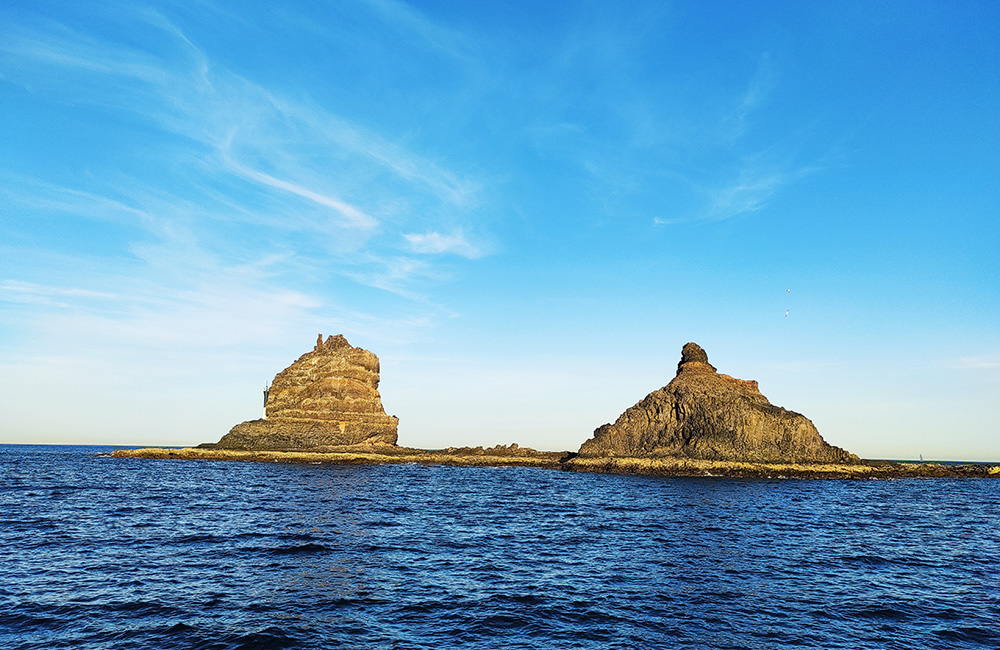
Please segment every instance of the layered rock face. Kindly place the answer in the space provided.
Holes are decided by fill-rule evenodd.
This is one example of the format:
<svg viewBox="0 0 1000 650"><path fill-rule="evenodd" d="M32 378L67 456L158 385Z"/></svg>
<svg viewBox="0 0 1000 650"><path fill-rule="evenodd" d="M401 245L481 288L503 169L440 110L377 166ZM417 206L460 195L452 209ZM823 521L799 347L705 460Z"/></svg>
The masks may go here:
<svg viewBox="0 0 1000 650"><path fill-rule="evenodd" d="M756 381L739 380L717 372L708 362L707 353L695 343L687 343L683 348L676 376L668 385L652 393L622 414L614 424L606 424L595 430L594 437L584 443L579 452L581 456L621 456L634 457L667 456L712 460L732 460L760 462L856 462L858 457L824 441L811 421L802 415L773 405L761 394Z"/></svg>
<svg viewBox="0 0 1000 650"><path fill-rule="evenodd" d="M275 376L269 390L265 408L265 419L244 422L234 427L215 447L229 449L304 449L321 446L375 443L396 444L398 419L385 414L377 388L379 384L379 361L376 355L366 350L351 346L342 335L328 337L324 342L321 334L313 350L303 355L290 366Z"/></svg>

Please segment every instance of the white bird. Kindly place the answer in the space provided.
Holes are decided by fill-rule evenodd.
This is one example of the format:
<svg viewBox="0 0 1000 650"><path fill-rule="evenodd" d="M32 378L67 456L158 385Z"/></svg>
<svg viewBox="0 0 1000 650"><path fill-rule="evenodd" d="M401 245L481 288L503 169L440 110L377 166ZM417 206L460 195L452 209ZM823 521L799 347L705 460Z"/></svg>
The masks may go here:
<svg viewBox="0 0 1000 650"><path fill-rule="evenodd" d="M785 315L787 317L789 313L790 310L786 310Z"/></svg>

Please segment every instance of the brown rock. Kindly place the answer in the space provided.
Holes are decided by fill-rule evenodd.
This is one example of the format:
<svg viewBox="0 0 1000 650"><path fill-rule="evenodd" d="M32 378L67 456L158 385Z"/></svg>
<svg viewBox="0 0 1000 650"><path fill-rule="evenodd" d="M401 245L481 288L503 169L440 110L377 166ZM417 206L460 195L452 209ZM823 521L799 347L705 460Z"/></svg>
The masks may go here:
<svg viewBox="0 0 1000 650"><path fill-rule="evenodd" d="M328 337L324 343L321 334L313 351L306 353L275 377L270 387L265 407L265 419L244 422L235 426L216 446L225 449L303 449L320 446L373 443L396 444L398 419L385 414L377 388L379 384L379 361L376 355L366 350L351 346L342 335Z"/></svg>
<svg viewBox="0 0 1000 650"><path fill-rule="evenodd" d="M615 423L602 425L580 448L580 456L677 457L711 460L732 460L756 462L854 462L859 458L824 441L811 421L802 415L773 405L761 394L756 381L747 381L720 374L709 364L706 352L694 342L684 345L676 376L668 385L652 393L622 414Z"/></svg>

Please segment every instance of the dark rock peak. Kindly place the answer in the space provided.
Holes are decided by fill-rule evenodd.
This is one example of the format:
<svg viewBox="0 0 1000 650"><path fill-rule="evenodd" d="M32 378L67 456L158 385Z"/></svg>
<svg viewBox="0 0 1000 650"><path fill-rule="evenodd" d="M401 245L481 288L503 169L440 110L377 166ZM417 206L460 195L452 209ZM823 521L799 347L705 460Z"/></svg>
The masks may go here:
<svg viewBox="0 0 1000 650"><path fill-rule="evenodd" d="M704 349L694 342L688 342L683 346L680 360L678 364L678 372L687 364L695 363L699 364L703 364L713 371L717 370L709 363L707 354Z"/></svg>
<svg viewBox="0 0 1000 650"><path fill-rule="evenodd" d="M334 336L328 336L325 342L323 340L323 336L320 332L317 339L315 350L325 349L330 350L335 350L346 347L352 347L343 335L339 334Z"/></svg>
<svg viewBox="0 0 1000 650"><path fill-rule="evenodd" d="M811 421L802 415L771 404L760 391L756 381L738 379L719 373L709 364L706 352L696 344L690 342L684 345L676 376L668 385L651 393L620 416L614 424L606 424L596 429L592 438L582 444L580 456L672 457L759 462L854 462L855 456L824 441Z"/></svg>

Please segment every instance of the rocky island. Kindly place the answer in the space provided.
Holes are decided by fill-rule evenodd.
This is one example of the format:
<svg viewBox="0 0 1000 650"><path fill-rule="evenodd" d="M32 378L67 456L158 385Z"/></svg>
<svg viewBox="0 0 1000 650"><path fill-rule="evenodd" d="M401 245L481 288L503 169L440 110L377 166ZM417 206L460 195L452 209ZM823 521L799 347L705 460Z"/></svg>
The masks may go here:
<svg viewBox="0 0 1000 650"><path fill-rule="evenodd" d="M544 452L512 445L424 450L397 445L397 417L386 415L379 394L379 360L372 352L351 346L343 336L319 337L314 348L276 376L266 394L265 418L236 424L219 442L183 449L118 449L110 455L122 457L362 464L411 463L481 466L520 465L589 472L632 473L671 476L701 476L831 478L961 477L966 476L1000 477L1000 466L977 465L914 464L864 460L825 441L808 417L769 403L755 381L741 380L716 372L703 348L692 342L684 344L674 379L625 411L614 423L599 426L578 452Z"/></svg>
<svg viewBox="0 0 1000 650"><path fill-rule="evenodd" d="M580 448L580 456L671 457L696 459L759 462L802 462L845 463L858 462L858 457L824 441L811 421L802 415L771 404L759 390L757 382L737 379L718 372L708 361L707 353L695 343L689 342L683 347L675 378L666 386L651 393L620 416L615 423L602 425Z"/></svg>
<svg viewBox="0 0 1000 650"><path fill-rule="evenodd" d="M330 336L324 341L321 333L313 350L302 355L290 366L276 375L266 393L265 418L241 423L235 426L216 444L202 445L209 448L255 450L300 450L328 446L376 444L396 445L398 418L386 415L378 391L380 369L378 357L369 351L351 346L343 335Z"/></svg>

